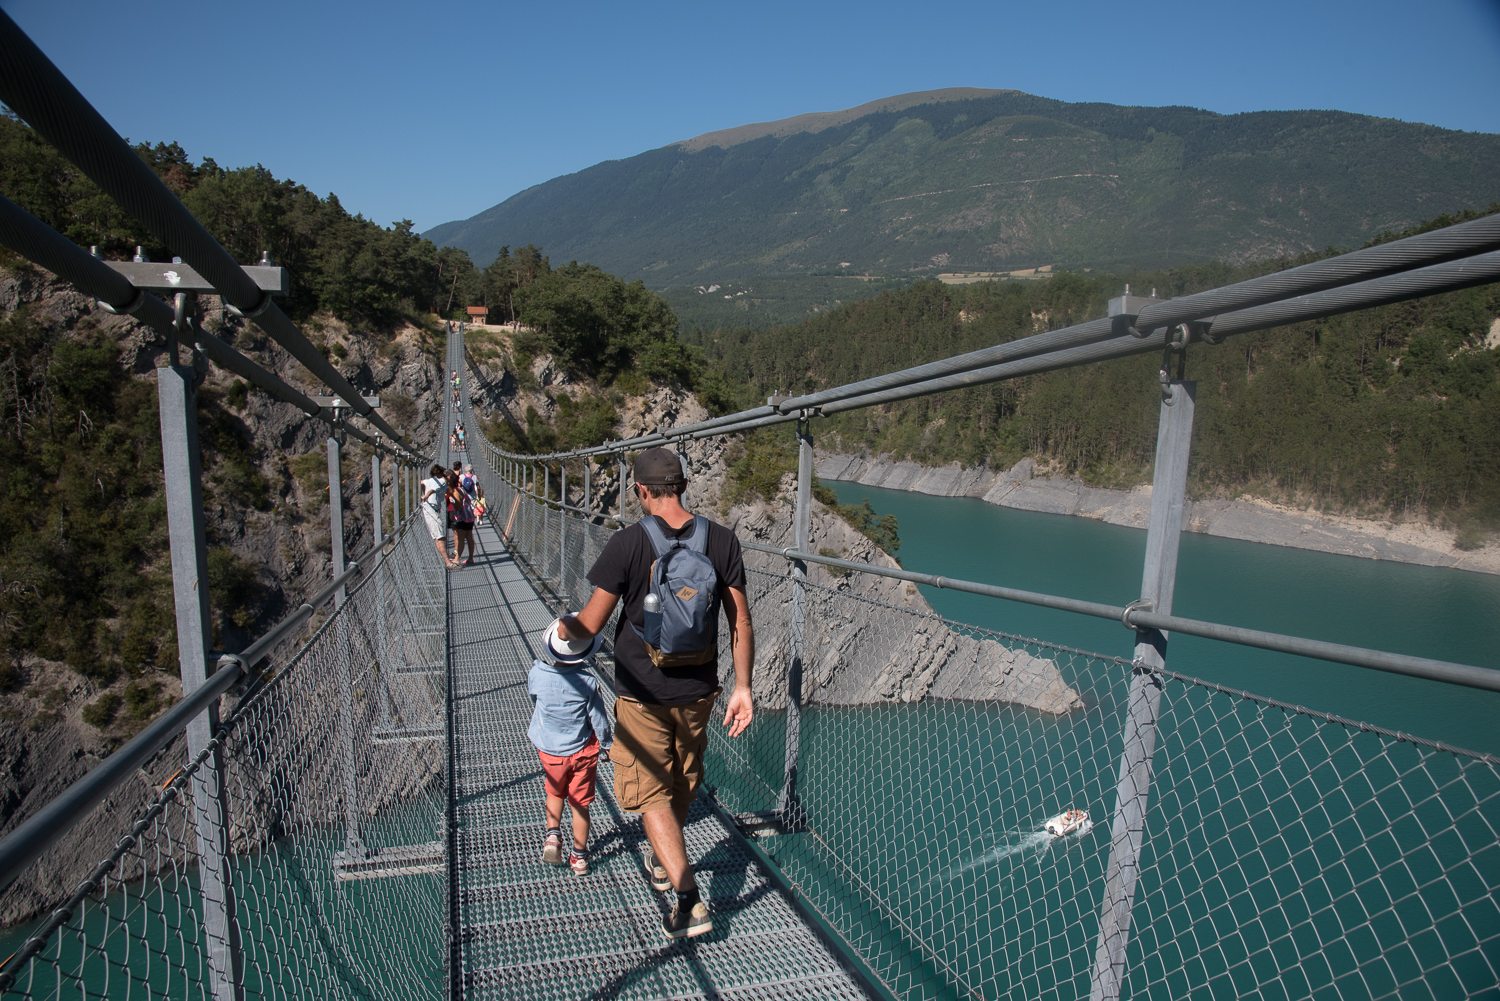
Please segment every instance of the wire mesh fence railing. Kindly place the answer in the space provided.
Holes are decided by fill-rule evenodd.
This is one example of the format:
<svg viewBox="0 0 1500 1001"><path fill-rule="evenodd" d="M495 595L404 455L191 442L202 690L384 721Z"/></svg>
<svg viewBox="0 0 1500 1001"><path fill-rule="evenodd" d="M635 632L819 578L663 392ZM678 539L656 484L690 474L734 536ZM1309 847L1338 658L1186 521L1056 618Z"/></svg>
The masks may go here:
<svg viewBox="0 0 1500 1001"><path fill-rule="evenodd" d="M444 993L445 910L443 689L446 652L446 581L423 533L407 529L305 642L284 641L224 717L211 751L223 762L222 773L212 770L208 752L183 767L181 739L164 749L138 776L64 835L0 897L6 913L0 982L7 997L441 997ZM194 782L222 782L228 820L230 923L205 932L205 904L199 889L200 847ZM95 858L99 863L76 889L62 879Z"/></svg>
<svg viewBox="0 0 1500 1001"><path fill-rule="evenodd" d="M805 600L804 677L793 796L784 829L759 841L801 895L895 995L905 998L1086 997L1096 986L1107 864L1113 842L1132 835L1113 824L1133 675L1132 662L944 620L916 603L866 595L846 579L799 580L780 557L755 553L749 591L757 642L756 723L735 741L712 728L709 787L719 806L740 817L762 816L782 802L788 762L786 670L796 590ZM1161 692L1151 796L1143 829L1129 945L1113 972L1123 997L1243 996L1444 998L1482 996L1500 986L1500 760L1197 680L1182 672L1157 670L1146 677ZM543 585L575 609L588 597L587 570L614 527L492 476L488 489L506 498L493 509L515 527L508 539ZM1089 816L1076 830L1058 837L1043 825L1072 808Z"/></svg>

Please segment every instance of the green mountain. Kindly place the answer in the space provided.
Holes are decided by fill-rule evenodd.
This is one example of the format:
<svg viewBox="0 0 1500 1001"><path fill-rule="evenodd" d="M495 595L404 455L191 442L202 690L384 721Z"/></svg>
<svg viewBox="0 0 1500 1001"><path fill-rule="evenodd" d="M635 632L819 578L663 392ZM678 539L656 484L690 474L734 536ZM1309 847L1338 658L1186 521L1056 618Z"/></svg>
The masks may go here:
<svg viewBox="0 0 1500 1001"><path fill-rule="evenodd" d="M460 247L482 266L503 246L544 246L554 260L580 259L657 289L755 280L843 276L922 277L948 272L988 272L1041 267L1122 269L1265 259L1364 243L1374 234L1500 200L1500 137L1332 111L1257 112L1227 116L1184 107L1147 108L1059 102L1014 91L944 90L895 97L842 112L806 116L719 132L586 169L530 188L467 220L446 223L425 234L439 244Z"/></svg>

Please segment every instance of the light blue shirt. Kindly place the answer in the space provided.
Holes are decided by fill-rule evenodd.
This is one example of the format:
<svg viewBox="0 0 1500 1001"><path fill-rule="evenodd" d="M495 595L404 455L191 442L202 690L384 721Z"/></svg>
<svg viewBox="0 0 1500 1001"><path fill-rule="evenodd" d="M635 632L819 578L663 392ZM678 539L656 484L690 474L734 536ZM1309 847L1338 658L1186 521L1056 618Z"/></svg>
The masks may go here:
<svg viewBox="0 0 1500 1001"><path fill-rule="evenodd" d="M592 736L597 736L602 750L607 751L612 744L612 726L599 691L596 677L586 664L557 665L534 659L528 678L528 692L535 704L528 730L529 739L540 751L560 756L571 755L584 747Z"/></svg>

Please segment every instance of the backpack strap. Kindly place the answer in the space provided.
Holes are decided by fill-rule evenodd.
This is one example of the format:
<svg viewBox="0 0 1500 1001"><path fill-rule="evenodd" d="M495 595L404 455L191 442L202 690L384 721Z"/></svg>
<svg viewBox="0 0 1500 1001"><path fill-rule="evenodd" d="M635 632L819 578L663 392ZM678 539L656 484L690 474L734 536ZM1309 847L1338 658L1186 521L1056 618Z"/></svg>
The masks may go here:
<svg viewBox="0 0 1500 1001"><path fill-rule="evenodd" d="M652 546L656 559L660 559L673 547L673 543L668 541L656 517L651 515L646 515L638 523L644 530Z"/></svg>
<svg viewBox="0 0 1500 1001"><path fill-rule="evenodd" d="M686 536L670 539L666 536L659 521L655 516L647 515L641 519L639 523L646 533L651 542L656 558L660 559L673 549L683 547L707 555L708 521L703 515L693 515L693 529Z"/></svg>

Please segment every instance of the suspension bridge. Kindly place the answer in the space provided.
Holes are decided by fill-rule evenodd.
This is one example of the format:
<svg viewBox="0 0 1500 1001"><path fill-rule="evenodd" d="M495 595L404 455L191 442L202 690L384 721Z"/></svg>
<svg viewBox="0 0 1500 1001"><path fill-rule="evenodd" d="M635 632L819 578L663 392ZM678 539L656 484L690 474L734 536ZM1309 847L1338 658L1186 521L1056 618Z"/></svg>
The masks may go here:
<svg viewBox="0 0 1500 1001"><path fill-rule="evenodd" d="M4 14L0 15L0 98L184 259L171 268L101 262L0 197L0 241L167 338L169 363L157 372L184 699L56 800L29 817L8 818L0 849L0 904L31 917L6 933L0 988L7 997L657 998L1498 997L1500 986L1500 758L1197 680L1168 660L1169 636L1180 633L1414 677L1491 697L1500 672L1175 616L1171 610L1195 401L1178 365L1189 344L1500 279L1500 215L1175 300L1121 296L1102 319L691 425L565 453L525 457L494 448L471 419L468 451L490 503L473 566L447 572L415 516L420 470L453 460L446 443L469 394L447 404L439 428L397 429L317 351L274 302L280 269L235 263ZM658 929L664 904L645 882L641 825L613 802L607 770L594 808L593 871L583 878L539 864L540 771L527 739L525 677L545 622L588 597L587 570L612 531L635 514L593 479L644 446L675 446L785 423L800 450L795 497L775 542L744 538L758 648L756 725L736 741L712 731L706 785L690 816L686 841L716 918L711 936L669 944ZM813 425L826 414L1142 352L1163 354L1157 464L1141 590L1113 605L868 565L812 546ZM207 361L327 425L332 580L257 642L234 654L209 650L195 368ZM1135 648L1092 653L948 621L897 596L915 582L1123 622ZM261 328L329 390L326 398L305 395L196 323L191 295L211 291ZM351 437L371 447L373 549L350 562L344 551L342 449ZM903 703L848 699L837 684L853 666L915 660L941 682ZM996 695L998 678L1089 693L1088 704L1043 714ZM1035 827L1060 802L1087 807L1094 828L1056 840ZM463 328L450 328L444 365L472 388L483 374L466 363ZM887 591L850 589L849 578L889 583ZM608 647L597 669L612 680Z"/></svg>

